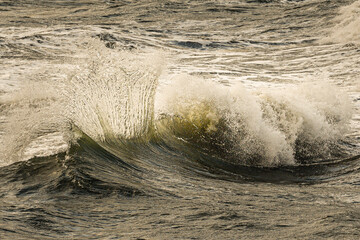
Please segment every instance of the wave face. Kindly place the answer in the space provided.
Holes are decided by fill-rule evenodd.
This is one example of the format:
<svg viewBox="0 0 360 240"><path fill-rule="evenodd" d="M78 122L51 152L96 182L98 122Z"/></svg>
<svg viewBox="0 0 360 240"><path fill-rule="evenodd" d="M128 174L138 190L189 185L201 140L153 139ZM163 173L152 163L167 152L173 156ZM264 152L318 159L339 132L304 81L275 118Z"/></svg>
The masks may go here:
<svg viewBox="0 0 360 240"><path fill-rule="evenodd" d="M359 26L359 1L325 1L321 0L287 1L144 1L69 1L55 0L30 3L26 1L0 1L0 213L0 239L244 239L333 238L356 239L359 234L360 135Z"/></svg>

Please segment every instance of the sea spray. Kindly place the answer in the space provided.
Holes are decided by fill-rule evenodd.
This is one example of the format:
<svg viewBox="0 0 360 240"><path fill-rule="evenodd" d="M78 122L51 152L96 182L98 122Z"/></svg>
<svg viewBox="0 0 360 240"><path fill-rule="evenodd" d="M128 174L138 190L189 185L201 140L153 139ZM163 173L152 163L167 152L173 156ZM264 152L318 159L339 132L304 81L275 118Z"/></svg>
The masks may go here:
<svg viewBox="0 0 360 240"><path fill-rule="evenodd" d="M45 156L66 150L67 146L67 133L68 125L63 113L64 112L62 97L56 90L54 84L50 84L40 79L35 80L33 78L32 81L25 81L18 90L4 95L0 100L0 112L5 117L3 126L4 130L3 137L5 141L1 144L0 155L1 160L0 165L6 165L18 161L26 160L35 156Z"/></svg>
<svg viewBox="0 0 360 240"><path fill-rule="evenodd" d="M358 0L351 4L346 6L341 7L339 11L339 15L333 19L335 26L330 30L330 34L319 42L326 43L332 42L335 43L351 43L360 44L360 1Z"/></svg>
<svg viewBox="0 0 360 240"><path fill-rule="evenodd" d="M153 115L154 97L157 85L158 79L161 69L156 59L161 58L142 54L151 59L151 62L145 58L139 59L138 55L132 53L106 49L101 42L93 40L89 42L87 54L86 63L78 68L75 73L66 80L65 85L64 94L68 102L68 118L85 133L96 140L104 141L107 139L126 139L140 137L146 135L152 125Z"/></svg>
<svg viewBox="0 0 360 240"><path fill-rule="evenodd" d="M0 148L1 165L5 165L37 156L46 156L65 151L77 138L76 127L95 140L102 141L113 139L117 140L141 137L145 138L152 125L154 100L158 77L161 71L162 61L160 54L133 53L108 49L99 40L89 39L83 42L84 47L78 50L80 59L73 60L67 69L45 69L51 73L47 75L44 71L28 77L29 81L24 82L18 90L3 96L0 100L0 112L4 116L2 128L4 141Z"/></svg>

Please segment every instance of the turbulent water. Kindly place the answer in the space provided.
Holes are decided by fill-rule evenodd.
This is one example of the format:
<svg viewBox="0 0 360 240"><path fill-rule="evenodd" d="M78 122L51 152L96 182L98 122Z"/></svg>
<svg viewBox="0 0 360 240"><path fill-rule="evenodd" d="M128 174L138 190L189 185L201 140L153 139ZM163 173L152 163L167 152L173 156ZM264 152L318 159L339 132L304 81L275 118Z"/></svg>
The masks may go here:
<svg viewBox="0 0 360 240"><path fill-rule="evenodd" d="M238 1L222 0L188 1L173 0L157 1L94 0L0 1L0 239L360 239L360 1L290 0Z"/></svg>

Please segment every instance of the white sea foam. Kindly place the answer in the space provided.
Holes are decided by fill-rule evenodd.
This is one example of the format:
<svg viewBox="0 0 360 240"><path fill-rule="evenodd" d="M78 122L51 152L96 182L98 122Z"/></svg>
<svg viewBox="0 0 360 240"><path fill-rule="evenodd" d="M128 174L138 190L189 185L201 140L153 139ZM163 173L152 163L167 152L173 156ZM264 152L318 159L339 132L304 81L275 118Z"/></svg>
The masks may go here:
<svg viewBox="0 0 360 240"><path fill-rule="evenodd" d="M339 13L341 14L335 18L334 21L336 24L331 30L330 35L320 41L322 42L349 43L353 43L360 44L360 2L359 0L347 6L341 7Z"/></svg>
<svg viewBox="0 0 360 240"><path fill-rule="evenodd" d="M250 92L240 84L229 87L189 76L180 76L173 79L174 83L163 89L158 97L157 108L157 113L164 113L182 118L184 122L189 121L198 128L204 128L206 132L214 132L219 135L225 135L232 143L231 151L237 155L240 163L244 163L264 165L293 164L300 158L305 159L317 157L329 157L330 151L329 147L344 136L347 124L352 115L352 108L348 97L338 89L327 84L304 84L276 90L269 90L259 89ZM219 132L225 128L218 128L220 122L226 122L226 133Z"/></svg>
<svg viewBox="0 0 360 240"><path fill-rule="evenodd" d="M17 91L8 94L2 97L0 101L0 111L5 117L3 126L5 134L1 137L5 140L1 146L0 152L1 160L0 165L6 165L16 161L25 160L35 156L44 156L54 154L65 149L67 145L65 138L66 121L62 115L62 105L60 96L55 90L54 86L50 84L42 81L28 81ZM36 148L32 148L34 141L40 143ZM44 141L44 135L48 137Z"/></svg>

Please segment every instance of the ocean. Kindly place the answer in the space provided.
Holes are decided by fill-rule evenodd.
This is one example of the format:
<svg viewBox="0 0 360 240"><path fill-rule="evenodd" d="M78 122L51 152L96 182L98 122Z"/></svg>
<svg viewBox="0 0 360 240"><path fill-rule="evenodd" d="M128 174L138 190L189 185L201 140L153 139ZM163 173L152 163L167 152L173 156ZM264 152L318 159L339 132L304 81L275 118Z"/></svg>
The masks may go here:
<svg viewBox="0 0 360 240"><path fill-rule="evenodd" d="M296 0L207 0L197 1L175 0L37 0L0 0L0 239L360 239L360 1Z"/></svg>

